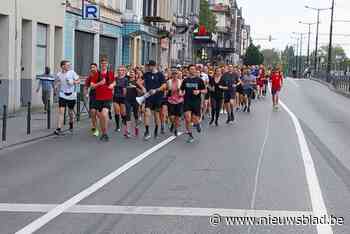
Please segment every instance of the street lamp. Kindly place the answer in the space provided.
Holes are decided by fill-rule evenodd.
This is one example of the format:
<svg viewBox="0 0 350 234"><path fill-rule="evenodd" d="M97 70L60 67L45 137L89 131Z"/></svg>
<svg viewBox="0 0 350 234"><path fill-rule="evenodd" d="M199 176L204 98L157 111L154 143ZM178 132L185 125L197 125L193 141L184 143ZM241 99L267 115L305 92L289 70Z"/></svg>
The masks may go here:
<svg viewBox="0 0 350 234"><path fill-rule="evenodd" d="M318 11L317 12L317 23L316 38L315 55L315 61L314 68L315 72L317 71L318 57L317 59L318 53L318 36L319 34L320 14L321 11L329 10L332 8L317 8L311 7L306 5L305 8L312 10Z"/></svg>
<svg viewBox="0 0 350 234"><path fill-rule="evenodd" d="M308 41L307 56L307 66L310 67L310 45L311 29L311 25L314 25L318 23L308 23L300 21L298 22L301 24L308 25L309 30L308 33Z"/></svg>

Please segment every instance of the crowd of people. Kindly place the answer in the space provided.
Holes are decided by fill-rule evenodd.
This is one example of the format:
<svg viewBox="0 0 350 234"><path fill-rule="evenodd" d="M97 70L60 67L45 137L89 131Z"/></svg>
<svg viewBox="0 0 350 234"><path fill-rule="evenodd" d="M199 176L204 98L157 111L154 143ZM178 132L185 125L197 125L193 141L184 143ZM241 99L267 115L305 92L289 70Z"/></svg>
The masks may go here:
<svg viewBox="0 0 350 234"><path fill-rule="evenodd" d="M192 128L199 133L202 131L201 122L207 118L210 125L218 126L223 113L227 116L226 125L235 122L235 112L240 111L250 113L252 109L252 99L260 99L266 97L270 86L272 95L273 110L278 110L278 96L283 84L283 74L279 68L270 69L263 66L242 66L228 64L220 66L204 65L200 64L185 66L179 66L162 71L153 60L144 67L129 67L121 66L115 71L111 70L107 58L102 58L99 66L93 62L90 66L90 73L85 81L84 94L89 99L89 108L91 119L91 134L106 142L109 141L108 131L111 120L114 119L115 132L121 132L127 138L139 136L141 126L144 126L144 140L151 139L150 125L153 116L153 137L156 138L168 130L177 136L183 119L189 144L195 140ZM56 77L55 90L59 97L59 111L58 126L54 133L62 136L63 117L65 108L68 108L69 120L69 130L73 132L74 108L77 97L77 86L81 82L78 75L71 68L70 61L61 61L61 71Z"/></svg>

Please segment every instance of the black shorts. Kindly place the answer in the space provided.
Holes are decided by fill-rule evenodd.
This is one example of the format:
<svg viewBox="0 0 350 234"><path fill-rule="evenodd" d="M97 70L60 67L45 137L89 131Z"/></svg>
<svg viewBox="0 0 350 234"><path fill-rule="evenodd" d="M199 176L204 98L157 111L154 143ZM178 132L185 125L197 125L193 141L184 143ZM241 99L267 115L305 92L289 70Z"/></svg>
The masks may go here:
<svg viewBox="0 0 350 234"><path fill-rule="evenodd" d="M184 105L184 109L183 107L184 112L186 112L191 111L193 115L200 117L201 115L201 103L188 101L186 102L185 100Z"/></svg>
<svg viewBox="0 0 350 234"><path fill-rule="evenodd" d="M245 88L244 90L244 94L249 97L252 97L254 89L253 91L253 88Z"/></svg>
<svg viewBox="0 0 350 234"><path fill-rule="evenodd" d="M164 97L163 99L162 97L161 106L168 105L168 102L167 97Z"/></svg>
<svg viewBox="0 0 350 234"><path fill-rule="evenodd" d="M174 116L181 117L182 115L183 104L182 103L178 104L173 104L169 103L168 106L168 110L169 116Z"/></svg>
<svg viewBox="0 0 350 234"><path fill-rule="evenodd" d="M154 98L152 99L146 99L145 106L146 109L150 109L152 111L159 112L161 108L162 103L162 99L157 99L159 98L155 99Z"/></svg>
<svg viewBox="0 0 350 234"><path fill-rule="evenodd" d="M204 96L204 100L209 100L210 99L210 95L209 90Z"/></svg>
<svg viewBox="0 0 350 234"><path fill-rule="evenodd" d="M229 100L235 99L235 92L233 91L227 91L229 92L225 92L224 95L224 103L228 103L231 101Z"/></svg>
<svg viewBox="0 0 350 234"><path fill-rule="evenodd" d="M95 99L89 99L89 110L93 109L97 110L97 106L96 101Z"/></svg>
<svg viewBox="0 0 350 234"><path fill-rule="evenodd" d="M126 111L128 119L129 121L131 117L131 113L133 112L135 116L135 112L138 116L139 106L139 105L137 101L135 100L126 100L125 104L126 106Z"/></svg>
<svg viewBox="0 0 350 234"><path fill-rule="evenodd" d="M103 109L106 109L111 110L111 101L107 100L97 100L95 102L96 106L96 110L97 108L98 112L102 112Z"/></svg>
<svg viewBox="0 0 350 234"><path fill-rule="evenodd" d="M113 99L113 103L121 104L125 104L125 97L118 97L114 96Z"/></svg>
<svg viewBox="0 0 350 234"><path fill-rule="evenodd" d="M62 107L60 108L65 107L63 108L69 107L67 108L71 110L74 109L76 102L76 100L69 100L59 97L59 107Z"/></svg>
<svg viewBox="0 0 350 234"><path fill-rule="evenodd" d="M236 85L236 92L240 94L244 94L244 91L242 85L238 85L237 87Z"/></svg>

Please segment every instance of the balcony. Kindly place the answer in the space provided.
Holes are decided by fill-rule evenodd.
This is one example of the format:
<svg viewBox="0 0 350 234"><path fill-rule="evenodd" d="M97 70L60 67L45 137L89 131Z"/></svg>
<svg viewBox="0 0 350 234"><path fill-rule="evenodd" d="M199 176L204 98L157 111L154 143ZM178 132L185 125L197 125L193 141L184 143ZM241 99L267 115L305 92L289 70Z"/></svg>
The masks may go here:
<svg viewBox="0 0 350 234"><path fill-rule="evenodd" d="M210 5L210 9L214 12L221 13L225 13L230 14L231 12L231 7L229 5L225 5L221 3L217 4L214 4Z"/></svg>

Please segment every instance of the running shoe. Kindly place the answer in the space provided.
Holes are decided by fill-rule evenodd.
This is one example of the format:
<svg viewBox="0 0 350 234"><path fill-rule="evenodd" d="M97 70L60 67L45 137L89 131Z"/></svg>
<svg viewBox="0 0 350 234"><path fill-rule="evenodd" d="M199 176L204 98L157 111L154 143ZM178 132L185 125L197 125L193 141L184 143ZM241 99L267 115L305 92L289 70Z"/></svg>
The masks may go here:
<svg viewBox="0 0 350 234"><path fill-rule="evenodd" d="M99 135L99 130L94 128L92 130L91 128L92 135L96 137L100 136Z"/></svg>
<svg viewBox="0 0 350 234"><path fill-rule="evenodd" d="M60 129L56 129L54 132L54 135L59 136L60 136L64 135L62 131Z"/></svg>
<svg viewBox="0 0 350 234"><path fill-rule="evenodd" d="M102 137L101 135L100 140L104 142L108 142L109 140L109 138L107 134L102 134Z"/></svg>
<svg viewBox="0 0 350 234"><path fill-rule="evenodd" d="M117 127L116 129L115 127L115 132L120 132L121 130L121 129Z"/></svg>
<svg viewBox="0 0 350 234"><path fill-rule="evenodd" d="M185 142L189 143L193 143L194 141L194 137L193 136L189 134L188 137L187 141Z"/></svg>
<svg viewBox="0 0 350 234"><path fill-rule="evenodd" d="M148 133L150 132L145 132L144 135L144 140L149 140L151 137L152 136Z"/></svg>

